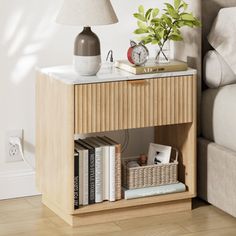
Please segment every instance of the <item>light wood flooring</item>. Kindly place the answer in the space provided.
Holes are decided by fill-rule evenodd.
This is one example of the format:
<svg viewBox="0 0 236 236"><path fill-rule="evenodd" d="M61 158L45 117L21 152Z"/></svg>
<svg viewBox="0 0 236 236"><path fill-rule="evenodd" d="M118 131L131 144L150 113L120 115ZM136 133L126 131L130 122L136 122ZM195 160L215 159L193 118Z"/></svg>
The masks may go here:
<svg viewBox="0 0 236 236"><path fill-rule="evenodd" d="M38 196L10 200L0 201L0 236L4 235L11 236L56 236L69 235L88 236L92 235L101 236L179 236L236 236L236 219L218 209L199 200L194 200L194 210L190 212L183 212L171 214L160 215L149 217L144 217L97 225L85 226L78 228L72 228L65 223L52 212L41 204L41 198Z"/></svg>

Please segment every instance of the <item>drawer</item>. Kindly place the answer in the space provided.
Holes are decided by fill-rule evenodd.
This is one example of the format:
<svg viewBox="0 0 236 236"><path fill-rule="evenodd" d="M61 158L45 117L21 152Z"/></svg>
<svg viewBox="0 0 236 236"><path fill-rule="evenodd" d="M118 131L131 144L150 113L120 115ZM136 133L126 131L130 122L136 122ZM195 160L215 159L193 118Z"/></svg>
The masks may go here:
<svg viewBox="0 0 236 236"><path fill-rule="evenodd" d="M91 84L75 85L75 134L83 133L100 132L104 131L117 130L127 128L127 112L128 108L127 103L127 81L120 82L116 82L102 83Z"/></svg>
<svg viewBox="0 0 236 236"><path fill-rule="evenodd" d="M109 131L133 128L137 128L154 126L175 124L193 122L193 102L194 76L182 76L180 77L170 77L139 80L114 82L91 84L75 85L75 134Z"/></svg>

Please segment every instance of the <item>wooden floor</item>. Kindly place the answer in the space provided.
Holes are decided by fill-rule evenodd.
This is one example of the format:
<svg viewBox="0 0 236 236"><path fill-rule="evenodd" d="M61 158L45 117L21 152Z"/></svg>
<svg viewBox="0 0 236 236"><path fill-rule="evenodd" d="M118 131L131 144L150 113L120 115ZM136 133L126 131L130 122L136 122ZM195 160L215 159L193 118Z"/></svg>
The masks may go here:
<svg viewBox="0 0 236 236"><path fill-rule="evenodd" d="M11 236L55 236L70 235L87 236L91 235L102 236L179 236L236 236L236 219L218 209L199 200L196 200L194 204L194 210L191 212L184 212L172 214L160 215L149 217L144 217L110 223L77 228L72 228L61 220L52 212L41 204L41 200L40 197L28 197L28 198L0 201L0 236L4 235Z"/></svg>

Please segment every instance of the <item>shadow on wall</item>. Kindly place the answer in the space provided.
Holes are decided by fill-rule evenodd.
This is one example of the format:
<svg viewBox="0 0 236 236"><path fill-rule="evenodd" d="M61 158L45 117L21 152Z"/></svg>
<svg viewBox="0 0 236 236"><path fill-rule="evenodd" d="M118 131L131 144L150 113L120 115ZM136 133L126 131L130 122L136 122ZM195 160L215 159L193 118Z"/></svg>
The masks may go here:
<svg viewBox="0 0 236 236"><path fill-rule="evenodd" d="M9 72L7 77L13 82L17 84L27 77L37 64L40 56L40 52L56 32L56 28L53 22L55 18L56 14L55 8L60 5L56 1L20 0L15 0L13 1L1 0L0 17L0 30L1 34L0 43L2 63L1 66L4 70Z"/></svg>
<svg viewBox="0 0 236 236"><path fill-rule="evenodd" d="M55 22L56 15L61 5L63 0L10 0L0 0L0 68L1 72L0 83L0 105L1 109L0 124L0 162L4 162L5 150L5 131L13 129L24 129L25 137L28 143L34 146L34 123L35 117L34 110L35 98L34 90L35 66L51 66L57 64L68 64L71 62L73 42L73 37L70 36L79 29L69 27L61 29ZM28 150L24 149L30 156L34 155L32 148ZM29 146L25 145L26 149Z"/></svg>

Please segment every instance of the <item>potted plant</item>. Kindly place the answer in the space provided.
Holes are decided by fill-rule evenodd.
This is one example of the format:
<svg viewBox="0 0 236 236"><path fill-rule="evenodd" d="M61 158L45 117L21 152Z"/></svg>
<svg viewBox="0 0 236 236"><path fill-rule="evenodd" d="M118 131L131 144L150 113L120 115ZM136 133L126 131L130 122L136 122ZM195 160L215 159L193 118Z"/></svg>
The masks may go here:
<svg viewBox="0 0 236 236"><path fill-rule="evenodd" d="M132 14L137 20L138 29L135 30L134 33L143 36L139 39L144 44L149 44L149 43L158 45L158 50L156 56L156 60L158 63L165 62L169 62L169 57L164 50L166 46L168 46L169 41L182 41L183 39L180 29L185 26L193 28L196 27L200 27L201 23L193 14L188 12L188 4L182 0L174 0L174 4L165 3L165 6L163 10L164 14L160 15L160 10L157 8L151 8L146 11L142 5L139 6L138 11L139 12Z"/></svg>

